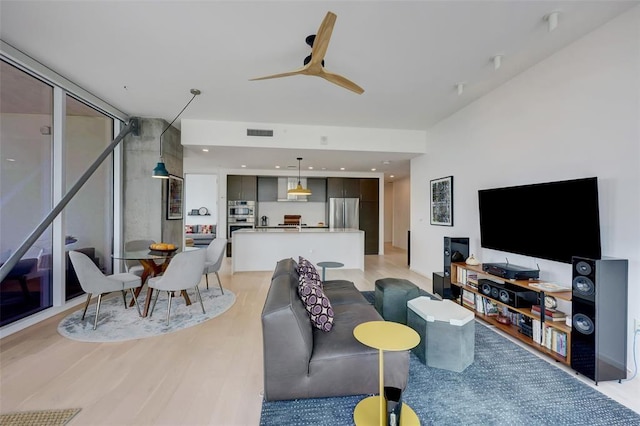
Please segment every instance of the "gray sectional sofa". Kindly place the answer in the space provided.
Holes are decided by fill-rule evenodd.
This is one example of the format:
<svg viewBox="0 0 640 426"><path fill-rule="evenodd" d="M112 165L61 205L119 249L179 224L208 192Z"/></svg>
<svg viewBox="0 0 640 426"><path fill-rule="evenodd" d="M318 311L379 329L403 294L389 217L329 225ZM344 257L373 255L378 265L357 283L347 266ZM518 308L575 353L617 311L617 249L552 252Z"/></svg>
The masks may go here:
<svg viewBox="0 0 640 426"><path fill-rule="evenodd" d="M328 333L313 327L308 314L298 294L298 280L297 263L292 259L282 259L276 266L262 313L264 376L264 396L266 401L378 393L378 351L358 342L353 335L353 329L360 323L382 319L373 305L369 304L352 282L341 280L324 282L324 291L331 303L334 314L333 328ZM409 364L409 351L385 352L385 385L404 389L407 383Z"/></svg>

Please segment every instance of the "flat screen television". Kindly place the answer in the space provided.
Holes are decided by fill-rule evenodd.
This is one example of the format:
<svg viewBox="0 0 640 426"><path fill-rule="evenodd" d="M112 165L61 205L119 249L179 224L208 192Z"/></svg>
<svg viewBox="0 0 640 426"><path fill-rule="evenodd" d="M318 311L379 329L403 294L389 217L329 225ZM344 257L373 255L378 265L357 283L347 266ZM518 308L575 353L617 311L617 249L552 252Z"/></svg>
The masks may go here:
<svg viewBox="0 0 640 426"><path fill-rule="evenodd" d="M601 258L601 247L597 177L490 189L478 190L481 246L486 248L561 262L570 263L573 255L597 259Z"/></svg>

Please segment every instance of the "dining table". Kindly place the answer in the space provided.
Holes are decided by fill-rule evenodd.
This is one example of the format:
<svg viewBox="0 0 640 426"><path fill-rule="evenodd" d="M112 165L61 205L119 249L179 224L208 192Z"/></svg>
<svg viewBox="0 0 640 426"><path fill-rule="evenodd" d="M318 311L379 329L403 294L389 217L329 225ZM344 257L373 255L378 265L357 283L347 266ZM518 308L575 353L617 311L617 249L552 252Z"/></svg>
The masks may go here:
<svg viewBox="0 0 640 426"><path fill-rule="evenodd" d="M135 290L136 297L138 297L149 277L159 276L165 271L174 255L181 251L181 249L162 251L147 249L142 250L124 251L119 254L112 255L113 259L118 260L136 260L142 265L143 269L141 276L141 286ZM152 298L153 289L147 288L147 292L142 316L147 317ZM187 305L191 304L190 298L184 289L181 293ZM197 247L184 247L182 251L189 251L202 249ZM132 306L135 302L132 300L129 305Z"/></svg>

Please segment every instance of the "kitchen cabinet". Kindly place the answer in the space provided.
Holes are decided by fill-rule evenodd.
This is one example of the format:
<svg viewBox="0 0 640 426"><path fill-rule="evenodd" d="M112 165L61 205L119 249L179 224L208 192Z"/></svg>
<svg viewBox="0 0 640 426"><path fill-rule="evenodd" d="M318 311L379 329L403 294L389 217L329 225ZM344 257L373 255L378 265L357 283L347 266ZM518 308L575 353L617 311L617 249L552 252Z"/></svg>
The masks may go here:
<svg viewBox="0 0 640 426"><path fill-rule="evenodd" d="M360 190L360 197L361 201L368 201L377 202L379 199L379 179L375 178L362 178L359 183L360 185L359 192Z"/></svg>
<svg viewBox="0 0 640 426"><path fill-rule="evenodd" d="M227 175L227 200L230 201L241 200L252 201L256 201L257 195L257 176L241 175Z"/></svg>
<svg viewBox="0 0 640 426"><path fill-rule="evenodd" d="M331 177L327 179L327 192L329 198L360 198L360 179L354 178L347 178Z"/></svg>
<svg viewBox="0 0 640 426"><path fill-rule="evenodd" d="M278 177L263 176L257 177L257 191L258 201L263 202L273 202L277 201L278 197Z"/></svg>
<svg viewBox="0 0 640 426"><path fill-rule="evenodd" d="M312 202L327 202L327 178L307 178L307 188L311 190L312 194L307 197L307 201Z"/></svg>
<svg viewBox="0 0 640 426"><path fill-rule="evenodd" d="M360 201L359 222L359 227L365 234L365 239L364 246L365 254L379 254L379 206L378 201Z"/></svg>

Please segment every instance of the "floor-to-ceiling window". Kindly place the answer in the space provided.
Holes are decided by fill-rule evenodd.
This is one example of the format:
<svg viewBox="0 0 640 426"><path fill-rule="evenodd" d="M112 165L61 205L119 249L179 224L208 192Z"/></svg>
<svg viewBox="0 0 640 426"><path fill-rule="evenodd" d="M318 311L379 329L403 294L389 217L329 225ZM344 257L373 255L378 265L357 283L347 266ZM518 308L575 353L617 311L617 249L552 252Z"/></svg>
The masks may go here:
<svg viewBox="0 0 640 426"><path fill-rule="evenodd" d="M5 62L0 62L0 264L4 263L30 234L52 208L52 111L53 87ZM52 302L51 272L52 234L50 226L31 247L0 284L0 326L20 319L51 306Z"/></svg>
<svg viewBox="0 0 640 426"><path fill-rule="evenodd" d="M126 116L97 98L3 42L0 54L0 210L0 266L9 259L111 142ZM107 158L66 207L62 213L28 249L0 284L0 333L18 329L63 308L67 302L83 294L67 255L69 250L80 250L90 255L105 273L111 273L114 236L120 233L114 220L114 200L121 194L114 184L119 168L112 155Z"/></svg>
<svg viewBox="0 0 640 426"><path fill-rule="evenodd" d="M113 162L108 158L94 173L68 205L65 210L66 248L81 251L86 254L102 269L109 274L112 269L113 213ZM67 190L71 188L85 171L97 158L113 139L114 120L106 115L68 95L66 99L65 132L65 178ZM74 270L69 264L68 256L65 256L67 265L65 292L67 301L83 293Z"/></svg>

